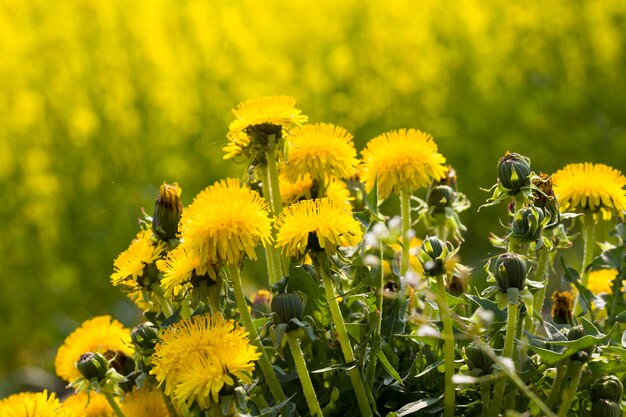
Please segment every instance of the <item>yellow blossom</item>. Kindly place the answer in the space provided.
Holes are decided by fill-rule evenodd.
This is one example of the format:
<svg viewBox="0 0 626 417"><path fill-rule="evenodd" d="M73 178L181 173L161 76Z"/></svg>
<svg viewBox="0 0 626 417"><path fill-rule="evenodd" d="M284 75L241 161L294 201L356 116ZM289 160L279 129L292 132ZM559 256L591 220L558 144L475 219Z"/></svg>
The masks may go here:
<svg viewBox="0 0 626 417"><path fill-rule="evenodd" d="M75 416L79 415L86 417L115 417L115 413L104 396L103 395L92 392L88 394L84 391L80 393L68 396L63 402L63 407L69 411Z"/></svg>
<svg viewBox="0 0 626 417"><path fill-rule="evenodd" d="M209 262L202 262L202 258L197 254L187 249L186 245L182 244L171 251L165 259L157 262L158 269L163 272L163 277L160 282L160 284L164 291L166 296L171 299L178 297L183 290L192 280L194 273L198 276L208 275L214 282L217 278L216 273L213 265Z"/></svg>
<svg viewBox="0 0 626 417"><path fill-rule="evenodd" d="M0 417L74 417L75 415L68 410L64 409L54 393L49 394L44 390L43 392L33 393L20 393L11 395L8 397L0 400Z"/></svg>
<svg viewBox="0 0 626 417"><path fill-rule="evenodd" d="M151 239L152 235L152 231L142 230L131 243L128 249L121 253L114 261L114 272L111 276L111 280L114 286L123 285L133 287L137 285L137 281L139 277L143 276L145 266L154 262L162 255L165 250L166 244L160 241L156 242Z"/></svg>
<svg viewBox="0 0 626 417"><path fill-rule="evenodd" d="M591 292L597 295L602 294L612 294L612 283L618 274L618 271L615 269L601 269L599 270L595 270L590 272L588 280L587 287Z"/></svg>
<svg viewBox="0 0 626 417"><path fill-rule="evenodd" d="M162 394L158 389L153 390L149 390L144 387L125 396L121 404L121 408L126 417L168 417L170 416Z"/></svg>

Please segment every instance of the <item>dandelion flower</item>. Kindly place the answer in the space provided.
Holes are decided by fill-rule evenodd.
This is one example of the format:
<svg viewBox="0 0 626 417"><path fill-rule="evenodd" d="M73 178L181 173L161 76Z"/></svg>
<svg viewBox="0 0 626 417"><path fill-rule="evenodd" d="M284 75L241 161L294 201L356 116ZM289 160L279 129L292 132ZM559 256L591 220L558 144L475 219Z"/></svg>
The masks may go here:
<svg viewBox="0 0 626 417"><path fill-rule="evenodd" d="M114 272L111 276L111 280L114 286L123 285L131 287L136 286L139 278L143 276L145 266L154 262L161 257L167 245L163 242L156 243L151 239L152 235L151 231L144 230L139 232L136 237L131 243L128 249L121 253L114 261Z"/></svg>
<svg viewBox="0 0 626 417"><path fill-rule="evenodd" d="M84 391L80 393L68 396L63 402L63 408L67 410L74 416L78 415L86 417L115 417L115 413L104 396L91 391L89 395Z"/></svg>
<svg viewBox="0 0 626 417"><path fill-rule="evenodd" d="M170 416L162 394L159 390L149 390L144 388L139 390L134 391L126 396L121 404L122 411L126 417L168 417Z"/></svg>
<svg viewBox="0 0 626 417"><path fill-rule="evenodd" d="M163 273L163 277L160 282L160 284L164 291L166 296L173 298L178 296L181 292L192 280L194 273L198 276L208 275L214 282L217 278L216 273L212 264L205 262L197 255L187 249L186 245L182 244L171 251L165 259L157 262L157 266Z"/></svg>
<svg viewBox="0 0 626 417"><path fill-rule="evenodd" d="M325 250L327 254L332 255L336 253L339 246L354 245L360 240L362 233L359 223L353 218L350 206L345 203L327 198L312 200L307 200L296 203L286 208L276 221L278 231L277 235L276 246L282 249L283 253L289 257L301 257L305 252L307 248L311 244Z"/></svg>
<svg viewBox="0 0 626 417"><path fill-rule="evenodd" d="M229 144L223 149L226 153L225 160L245 153L249 158L254 151L254 147L264 145L254 143L249 136L254 130L276 134L278 138L283 136L283 130L289 130L306 122L308 118L301 114L301 110L295 108L295 99L288 96L270 96L261 98L248 100L241 103L232 110L236 118L230 125L228 134Z"/></svg>
<svg viewBox="0 0 626 417"><path fill-rule="evenodd" d="M391 192L409 191L428 186L433 179L438 180L444 178L447 172L447 168L444 164L446 159L437 150L437 146L430 135L415 129L401 129L380 135L370 141L362 152L364 163L364 170L361 174L366 185L368 191L372 190L378 177L378 192L381 199L387 198Z"/></svg>
<svg viewBox="0 0 626 417"><path fill-rule="evenodd" d="M613 211L617 212L621 217L626 209L626 190L624 190L626 179L621 172L604 164L579 163L577 164L570 164L555 173L552 177L554 187L561 211L580 211L589 210L593 212L601 211L605 219L610 219Z"/></svg>
<svg viewBox="0 0 626 417"><path fill-rule="evenodd" d="M305 125L293 130L287 141L288 147L287 162L284 168L284 175L293 182L307 175L318 181L324 181L332 176L340 178L352 177L355 173L356 167L359 163L353 143L353 136L343 128L330 124L321 123L317 124Z"/></svg>
<svg viewBox="0 0 626 417"><path fill-rule="evenodd" d="M312 197L311 190L313 186L313 181L310 175L306 174L294 181L290 181L282 171L279 175L279 185L281 198L285 206L287 206L303 199L311 199Z"/></svg>
<svg viewBox="0 0 626 417"><path fill-rule="evenodd" d="M0 417L69 417L75 415L64 409L54 393L49 394L44 390L43 392L33 393L20 393L12 395L4 399L0 400Z"/></svg>
<svg viewBox="0 0 626 417"><path fill-rule="evenodd" d="M68 382L71 382L82 375L75 367L75 363L83 353L90 352L100 352L104 354L108 353L112 356L119 352L132 358L133 350L131 346L130 329L125 328L122 324L108 316L100 316L86 321L66 338L62 346L58 349L55 361L56 374Z"/></svg>
<svg viewBox="0 0 626 417"><path fill-rule="evenodd" d="M612 283L618 274L618 271L615 269L601 269L599 270L595 270L590 272L588 280L587 287L591 292L597 295L602 294L612 294Z"/></svg>
<svg viewBox="0 0 626 417"><path fill-rule="evenodd" d="M343 202L349 202L354 200L354 197L350 193L345 182L339 179L333 178L326 189L325 196L332 200Z"/></svg>
<svg viewBox="0 0 626 417"><path fill-rule="evenodd" d="M210 397L216 404L219 399L218 395L222 387L235 385L235 377L246 383L251 383L251 375L254 369L254 363L261 355L249 341L246 331L242 329L232 320L225 321L220 315L201 315L174 324L163 333L153 355L153 368L150 373L155 375L160 385L164 385L164 392L175 399L179 403L190 405L195 399L202 408L210 408L206 400Z"/></svg>
<svg viewBox="0 0 626 417"><path fill-rule="evenodd" d="M184 210L181 220L179 234L191 256L199 256L201 264L224 262L228 264L238 264L246 254L250 259L256 259L255 248L259 243L266 244L271 241L271 223L268 205L257 193L246 186L240 186L239 180L233 179L226 179L208 187L196 196L192 204Z"/></svg>

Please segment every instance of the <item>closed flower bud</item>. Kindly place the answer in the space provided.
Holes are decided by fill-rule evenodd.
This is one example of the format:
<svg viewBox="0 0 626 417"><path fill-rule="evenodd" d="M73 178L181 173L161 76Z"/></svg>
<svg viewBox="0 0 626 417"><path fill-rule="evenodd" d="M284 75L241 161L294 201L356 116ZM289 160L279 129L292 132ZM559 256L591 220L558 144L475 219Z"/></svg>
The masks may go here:
<svg viewBox="0 0 626 417"><path fill-rule="evenodd" d="M607 376L603 376L593 382L591 389L591 399L593 403L599 400L603 400L620 403L623 395L623 385L619 378L613 375L609 375Z"/></svg>
<svg viewBox="0 0 626 417"><path fill-rule="evenodd" d="M466 362L470 370L479 369L483 371L479 375L487 374L491 372L491 368L494 364L494 361L489 352L489 347L482 343L472 342L464 348L465 355L467 359Z"/></svg>
<svg viewBox="0 0 626 417"><path fill-rule="evenodd" d="M301 298L298 293L293 292L291 293L279 294L274 297L271 302L271 307L272 313L275 313L279 323L275 324L283 323L288 324L293 317L298 320L302 320L304 313L304 306Z"/></svg>
<svg viewBox="0 0 626 417"><path fill-rule="evenodd" d="M604 400L599 400L593 404L591 411L591 417L621 417L622 413L622 408L620 402L615 402Z"/></svg>
<svg viewBox="0 0 626 417"><path fill-rule="evenodd" d="M439 185L434 187L430 188L427 196L427 201L428 205L431 209L434 214L441 214L445 213L445 209L452 206L456 196L456 192L451 187L444 185Z"/></svg>
<svg viewBox="0 0 626 417"><path fill-rule="evenodd" d="M418 250L418 256L426 275L431 277L443 274L445 271L445 259L448 253L447 249L445 246L444 242L435 236L428 236L423 242L421 246Z"/></svg>
<svg viewBox="0 0 626 417"><path fill-rule="evenodd" d="M498 171L499 181L502 186L509 190L512 195L517 194L522 187L530 186L530 177L531 171L529 158L516 153L511 153L507 152L498 162Z"/></svg>
<svg viewBox="0 0 626 417"><path fill-rule="evenodd" d="M452 295L458 297L465 293L467 286L467 277L461 276L453 275L449 280L446 287L447 292Z"/></svg>
<svg viewBox="0 0 626 417"><path fill-rule="evenodd" d="M498 257L496 264L495 279L500 291L506 293L509 288L516 288L522 290L525 286L525 282L527 271L526 260L520 255L512 253L506 253Z"/></svg>
<svg viewBox="0 0 626 417"><path fill-rule="evenodd" d="M152 223L153 232L163 239L168 240L175 238L178 230L178 225L182 214L183 208L180 198L181 190L176 183L170 185L164 183L160 188L160 194L155 203L154 213Z"/></svg>
<svg viewBox="0 0 626 417"><path fill-rule="evenodd" d="M81 355L76 364L76 366L80 373L88 380L96 379L98 381L104 379L109 369L109 364L106 358L102 354L95 352L89 352Z"/></svg>
<svg viewBox="0 0 626 417"><path fill-rule="evenodd" d="M543 227L543 223L545 216L543 210L537 207L524 207L516 212L512 225L512 233L514 237L528 241L535 241L540 238Z"/></svg>
<svg viewBox="0 0 626 417"><path fill-rule="evenodd" d="M570 328L567 334L567 339L571 341L577 340L585 336L585 331L582 325L578 325ZM587 362L590 358L590 357L593 352L593 346L588 348L580 351L576 353L571 356L571 360L574 360L582 362Z"/></svg>
<svg viewBox="0 0 626 417"><path fill-rule="evenodd" d="M131 340L141 354L146 356L151 354L158 341L159 327L150 322L145 322L132 329L131 334Z"/></svg>

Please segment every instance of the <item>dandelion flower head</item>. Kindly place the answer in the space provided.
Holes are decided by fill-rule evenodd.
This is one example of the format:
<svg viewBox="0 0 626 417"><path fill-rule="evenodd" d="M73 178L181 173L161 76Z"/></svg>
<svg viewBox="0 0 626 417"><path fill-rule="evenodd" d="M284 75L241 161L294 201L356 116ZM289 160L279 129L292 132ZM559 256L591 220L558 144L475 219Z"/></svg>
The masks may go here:
<svg viewBox="0 0 626 417"><path fill-rule="evenodd" d="M114 271L111 276L111 280L114 286L123 285L131 287L137 286L137 280L143 276L145 266L154 262L161 257L166 248L166 244L160 241L156 242L152 240L152 231L143 230L139 232L128 248L117 257L114 262Z"/></svg>
<svg viewBox="0 0 626 417"><path fill-rule="evenodd" d="M55 361L55 366L57 375L66 381L71 382L82 375L75 367L75 362L79 359L81 355L87 352L99 352L103 354L110 353L112 358L118 351L132 358L133 352L130 335L130 329L126 328L119 322L113 319L109 316L99 316L86 321L66 338L62 346L58 349Z"/></svg>
<svg viewBox="0 0 626 417"><path fill-rule="evenodd" d="M256 259L255 248L259 243L266 244L271 241L271 223L268 205L258 193L245 186L241 186L239 180L233 179L227 179L218 182L208 187L194 198L193 203L184 210L180 223L179 234L189 252L189 256L200 256L200 264L217 263L236 264L240 262L246 254L250 259Z"/></svg>
<svg viewBox="0 0 626 417"><path fill-rule="evenodd" d="M200 315L174 324L163 333L153 355L153 368L151 372L160 384L164 386L164 392L177 402L189 405L195 400L204 409L209 408L208 397L217 403L219 391L226 385L231 386L236 383L235 378L247 383L251 383L251 375L254 369L254 362L261 356L254 345L250 344L247 332L239 327L233 320L226 321L219 315Z"/></svg>
<svg viewBox="0 0 626 417"><path fill-rule="evenodd" d="M601 269L597 270L591 271L588 278L587 289L593 293L597 295L602 294L612 294L612 284L613 280L617 277L618 273L617 269Z"/></svg>
<svg viewBox="0 0 626 417"><path fill-rule="evenodd" d="M199 277L208 275L214 282L217 278L213 264L207 262L203 262L203 258L192 251L188 250L186 245L183 244L178 246L168 254L166 258L157 262L157 266L163 273L163 278L161 279L160 284L164 291L166 296L171 299L179 296L192 280L195 275Z"/></svg>
<svg viewBox="0 0 626 417"><path fill-rule="evenodd" d="M361 175L368 191L372 190L378 177L379 198L384 199L388 197L391 192L406 191L411 191L428 186L433 179L438 180L446 176L445 158L438 151L437 146L430 135L416 129L402 129L382 134L371 140L362 152L364 165Z"/></svg>
<svg viewBox="0 0 626 417"><path fill-rule="evenodd" d="M123 412L126 417L168 417L170 416L162 394L159 390L149 390L144 387L125 396L121 406Z"/></svg>
<svg viewBox="0 0 626 417"><path fill-rule="evenodd" d="M589 210L593 212L601 211L604 219L610 219L614 211L622 218L626 208L626 191L624 187L626 183L626 179L620 171L603 164L578 163L568 165L555 173L552 177L554 189L560 206L561 211L578 211Z"/></svg>
<svg viewBox="0 0 626 417"><path fill-rule="evenodd" d="M318 181L324 181L330 177L347 178L353 176L359 161L356 157L356 152L353 141L353 136L343 128L325 123L304 125L293 130L287 140L287 162L283 171L289 180L294 181L307 175Z"/></svg>
<svg viewBox="0 0 626 417"><path fill-rule="evenodd" d="M280 248L286 256L299 258L303 255L311 242L330 255L336 254L338 246L345 246L357 244L362 235L360 224L353 218L351 208L347 203L326 198L311 200L305 200L286 207L276 220L277 232L276 246Z"/></svg>
<svg viewBox="0 0 626 417"><path fill-rule="evenodd" d="M115 417L115 413L104 396L91 391L88 395L84 390L83 392L68 396L63 402L63 408L71 412L73 416L94 417Z"/></svg>
<svg viewBox="0 0 626 417"><path fill-rule="evenodd" d="M26 392L11 395L8 397L0 400L0 417L71 417L75 415L64 409L54 393L49 394L45 390L41 392L36 393Z"/></svg>
<svg viewBox="0 0 626 417"><path fill-rule="evenodd" d="M312 195L311 190L313 186L313 181L310 175L306 174L294 181L290 181L284 173L282 169L279 175L279 185L281 198L285 206L287 206L303 199L311 199Z"/></svg>

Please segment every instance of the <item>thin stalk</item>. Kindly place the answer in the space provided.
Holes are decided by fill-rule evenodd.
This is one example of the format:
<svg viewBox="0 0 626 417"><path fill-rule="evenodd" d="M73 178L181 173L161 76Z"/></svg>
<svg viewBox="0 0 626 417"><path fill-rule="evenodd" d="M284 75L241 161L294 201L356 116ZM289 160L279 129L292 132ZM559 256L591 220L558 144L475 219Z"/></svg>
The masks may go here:
<svg viewBox="0 0 626 417"><path fill-rule="evenodd" d="M345 324L337 299L332 280L318 261L314 260L315 266L319 274L323 277L323 281L332 319L336 329L344 358L347 363L353 361L354 355ZM363 382L358 367L354 367L348 371L355 393L361 416L371 417L372 413Z"/></svg>
<svg viewBox="0 0 626 417"><path fill-rule="evenodd" d="M162 311L165 315L167 317L165 318L173 316L173 311L169 303L164 297L162 294L155 293L157 300Z"/></svg>
<svg viewBox="0 0 626 417"><path fill-rule="evenodd" d="M277 149L278 141L270 139L270 144L266 153L267 163L267 167L270 191L272 211L277 215L282 211L283 206L280 192L278 174Z"/></svg>
<svg viewBox="0 0 626 417"><path fill-rule="evenodd" d="M165 395L164 391L160 390L165 404L166 404L166 408L168 409L168 414L172 417L179 417L179 415L172 403L170 398L166 395Z"/></svg>
<svg viewBox="0 0 626 417"><path fill-rule="evenodd" d="M383 244L381 240L379 247L380 267L380 272L378 275L378 282L376 294L376 322L374 328L375 335L374 336L374 340L378 340L380 336L382 324L383 302L384 273L383 262ZM370 390L373 390L374 381L377 363L377 355L372 355L367 377L367 385Z"/></svg>
<svg viewBox="0 0 626 417"><path fill-rule="evenodd" d="M483 410L482 411L482 415L483 417L487 417L488 416L490 401L491 382L486 381L488 382L481 382L480 385L481 394Z"/></svg>
<svg viewBox="0 0 626 417"><path fill-rule="evenodd" d="M454 417L455 409L455 387L453 382L453 378L455 369L454 362L454 336L450 311L446 300L445 283L444 285L443 275L436 276L437 282L436 296L443 325L445 376L444 405L444 417Z"/></svg>
<svg viewBox="0 0 626 417"><path fill-rule="evenodd" d="M584 250L583 262L580 273L582 278L581 285L586 288L588 283L589 275L587 268L591 263L593 259L593 254L595 235L595 228L596 224L592 213L585 213L583 217L583 242ZM574 307L574 315L577 316L583 311L579 301L580 293L576 297Z"/></svg>
<svg viewBox="0 0 626 417"><path fill-rule="evenodd" d="M559 409L558 417L565 417L568 413L570 409L572 401L576 395L576 392L579 384L583 366L584 362L579 361L575 360L571 360L568 365L567 370L567 376L570 382L569 383L564 394L563 401Z"/></svg>
<svg viewBox="0 0 626 417"><path fill-rule="evenodd" d="M297 371L309 409L313 417L323 417L323 415L314 389L300 345L300 341L294 334L294 332L287 332L286 334L289 345L293 356Z"/></svg>
<svg viewBox="0 0 626 417"><path fill-rule="evenodd" d="M102 393L103 393L106 399L115 413L117 417L125 417L125 415L124 414L115 400L113 396L110 392L103 391Z"/></svg>
<svg viewBox="0 0 626 417"><path fill-rule="evenodd" d="M517 328L517 324L519 313L519 308L517 303L513 304L508 304L507 310L508 310L507 324L503 354L503 357L512 358L514 347L514 339ZM490 406L490 416L497 417L501 408L506 384L506 379L502 377L495 382L493 401Z"/></svg>
<svg viewBox="0 0 626 417"><path fill-rule="evenodd" d="M554 407L558 402L561 397L562 393L561 387L564 380L568 365L569 359L561 362L557 368L557 372L550 391L546 404L550 409L554 409Z"/></svg>
<svg viewBox="0 0 626 417"><path fill-rule="evenodd" d="M260 339L255 325L250 314L242 286L240 272L237 265L230 265L231 278L233 283L233 288L238 309L247 331L249 332L251 343L256 346L261 355L259 362L260 367L274 399L277 403L286 399L285 395L273 369L271 362Z"/></svg>
<svg viewBox="0 0 626 417"><path fill-rule="evenodd" d="M400 270L400 274L403 278L408 271L409 265L409 245L410 247L409 232L411 223L410 204L410 193L405 190L401 190L400 193L401 217L402 227L402 236L401 240L402 246L402 250Z"/></svg>
<svg viewBox="0 0 626 417"><path fill-rule="evenodd" d="M268 274L268 280L270 285L275 283L283 277L281 276L282 270L279 250L272 245L264 248L265 252ZM270 206L275 214L278 214L273 209L272 189L271 188L269 174L269 170L266 166L261 168L263 177L262 180L262 187L263 197ZM275 238L275 231L272 229L272 238Z"/></svg>
<svg viewBox="0 0 626 417"><path fill-rule="evenodd" d="M537 268L533 277L534 282L543 282L547 274L547 270L549 266L549 251L544 247L540 249L539 257L537 261ZM544 305L547 282L534 294L533 310L542 315L543 305ZM536 323L532 317L530 317L529 324L526 329L533 334L536 328Z"/></svg>

